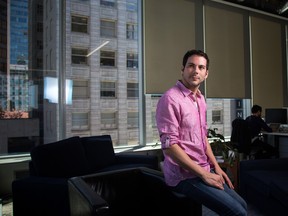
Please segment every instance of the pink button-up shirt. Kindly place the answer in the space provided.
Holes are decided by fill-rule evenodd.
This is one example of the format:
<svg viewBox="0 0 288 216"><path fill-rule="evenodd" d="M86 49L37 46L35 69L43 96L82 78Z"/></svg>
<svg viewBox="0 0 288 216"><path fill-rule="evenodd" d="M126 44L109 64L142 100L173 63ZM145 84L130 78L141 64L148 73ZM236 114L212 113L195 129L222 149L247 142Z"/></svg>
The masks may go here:
<svg viewBox="0 0 288 216"><path fill-rule="evenodd" d="M191 159L206 170L209 171L210 167L209 160L205 152L207 147L206 138L207 134L206 111L206 102L204 97L199 90L196 95L188 89L179 81L173 87L163 94L158 103L156 113L156 120L161 142L162 149L169 148L171 145L176 144L180 146L187 154ZM166 183L171 186L175 186L183 179L196 177L196 175L182 168L172 160L169 156L164 154L164 158L163 170Z"/></svg>

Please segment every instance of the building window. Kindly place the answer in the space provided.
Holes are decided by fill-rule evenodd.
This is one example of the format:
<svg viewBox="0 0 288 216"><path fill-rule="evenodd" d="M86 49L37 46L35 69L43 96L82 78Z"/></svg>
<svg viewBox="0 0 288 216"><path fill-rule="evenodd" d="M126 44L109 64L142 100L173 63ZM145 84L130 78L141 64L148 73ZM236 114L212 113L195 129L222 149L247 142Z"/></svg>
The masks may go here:
<svg viewBox="0 0 288 216"><path fill-rule="evenodd" d="M103 37L116 37L116 23L115 21L101 20L100 23L100 35Z"/></svg>
<svg viewBox="0 0 288 216"><path fill-rule="evenodd" d="M72 113L72 130L88 130L89 128L89 113L85 112L86 113Z"/></svg>
<svg viewBox="0 0 288 216"><path fill-rule="evenodd" d="M102 6L116 7L115 6L115 0L100 0L101 7Z"/></svg>
<svg viewBox="0 0 288 216"><path fill-rule="evenodd" d="M127 53L127 68L131 68L136 69L138 68L138 54L131 53Z"/></svg>
<svg viewBox="0 0 288 216"><path fill-rule="evenodd" d="M138 112L128 112L127 115L127 127L130 128L138 128L139 126L139 116Z"/></svg>
<svg viewBox="0 0 288 216"><path fill-rule="evenodd" d="M127 39L136 40L138 39L138 31L137 27L138 28L136 24L133 24L129 23L127 24L126 25L126 37Z"/></svg>
<svg viewBox="0 0 288 216"><path fill-rule="evenodd" d="M127 97L130 98L137 98L139 94L138 93L138 83L127 83Z"/></svg>
<svg viewBox="0 0 288 216"><path fill-rule="evenodd" d="M105 97L115 98L116 96L116 86L115 82L101 82L101 96L102 98Z"/></svg>
<svg viewBox="0 0 288 216"><path fill-rule="evenodd" d="M74 32L88 33L88 19L87 17L77 16L73 15L71 19L72 20L71 25L71 31Z"/></svg>
<svg viewBox="0 0 288 216"><path fill-rule="evenodd" d="M87 59L88 50L87 49L77 48L72 48L72 64L86 64L86 65L88 64Z"/></svg>
<svg viewBox="0 0 288 216"><path fill-rule="evenodd" d="M84 99L89 98L89 94L88 81L86 80L74 80L73 83L73 99Z"/></svg>
<svg viewBox="0 0 288 216"><path fill-rule="evenodd" d="M131 11L136 12L137 10L138 5L137 2L139 1L135 0L127 0L126 3L126 9L127 11Z"/></svg>
<svg viewBox="0 0 288 216"><path fill-rule="evenodd" d="M100 51L100 65L103 66L111 66L115 67L116 65L115 52L111 51Z"/></svg>
<svg viewBox="0 0 288 216"><path fill-rule="evenodd" d="M223 123L222 110L212 110L212 124L221 124Z"/></svg>
<svg viewBox="0 0 288 216"><path fill-rule="evenodd" d="M117 123L116 123L117 121L116 112L108 112L106 113L101 113L101 129L113 129L117 128Z"/></svg>

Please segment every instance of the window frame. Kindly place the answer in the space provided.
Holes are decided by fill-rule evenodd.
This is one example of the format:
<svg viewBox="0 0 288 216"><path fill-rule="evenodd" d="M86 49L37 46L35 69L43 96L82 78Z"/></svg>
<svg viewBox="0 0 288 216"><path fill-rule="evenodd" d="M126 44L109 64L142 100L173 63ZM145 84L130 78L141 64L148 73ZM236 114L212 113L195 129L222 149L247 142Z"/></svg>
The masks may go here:
<svg viewBox="0 0 288 216"><path fill-rule="evenodd" d="M101 128L102 130L113 129L117 129L117 111L112 111L110 112L101 112ZM110 119L109 117L110 115L111 117ZM103 118L104 116L105 118ZM107 116L108 118L106 118Z"/></svg>
<svg viewBox="0 0 288 216"><path fill-rule="evenodd" d="M116 20L100 19L100 36L103 37L112 38L116 38L117 36L117 22ZM109 25L110 24L112 25Z"/></svg>
<svg viewBox="0 0 288 216"><path fill-rule="evenodd" d="M138 69L139 65L138 59L138 55L137 53L129 52L126 55L126 65L127 69L134 69L134 70ZM130 57L131 55L131 59Z"/></svg>
<svg viewBox="0 0 288 216"><path fill-rule="evenodd" d="M100 0L100 5L106 7L110 7L115 8L116 7L116 3L115 0Z"/></svg>
<svg viewBox="0 0 288 216"><path fill-rule="evenodd" d="M89 23L89 19L88 17L72 14L71 17L71 32L85 33L89 33L88 31ZM77 19L76 21L74 20ZM82 21L84 22L81 22Z"/></svg>
<svg viewBox="0 0 288 216"><path fill-rule="evenodd" d="M132 12L137 12L138 8L138 1L136 0L126 0L126 10Z"/></svg>
<svg viewBox="0 0 288 216"><path fill-rule="evenodd" d="M116 67L116 53L115 51L101 50L100 51L100 67ZM114 54L111 56L105 54L107 54ZM109 64L110 63L112 64Z"/></svg>
<svg viewBox="0 0 288 216"><path fill-rule="evenodd" d="M86 48L72 47L71 50L71 64L78 65L88 65L88 59L87 55L88 53L88 49ZM78 61L75 61L75 60L77 57L80 58ZM84 60L86 60L81 63L80 59ZM79 53L75 53L75 51L80 51ZM82 53L80 52L83 51ZM73 52L74 50L74 54Z"/></svg>
<svg viewBox="0 0 288 216"><path fill-rule="evenodd" d="M139 83L131 82L127 82L127 98L139 98ZM135 85L134 87L132 86L128 86L131 85Z"/></svg>
<svg viewBox="0 0 288 216"><path fill-rule="evenodd" d="M72 98L73 100L82 99L86 99L90 98L90 94L89 81L87 80L73 80L73 89Z"/></svg>
<svg viewBox="0 0 288 216"><path fill-rule="evenodd" d="M212 124L223 124L223 110L218 109L214 109L213 111L212 109ZM216 120L217 119L219 120Z"/></svg>
<svg viewBox="0 0 288 216"><path fill-rule="evenodd" d="M113 99L117 98L116 95L116 82L108 81L101 81L100 84L100 98L113 98ZM106 85L113 84L115 85L113 86L104 86L104 85L108 84ZM104 94L106 91L107 95ZM114 94L112 93L113 91L114 93Z"/></svg>
<svg viewBox="0 0 288 216"><path fill-rule="evenodd" d="M138 25L134 23L127 23L126 26L126 39L131 40L138 40Z"/></svg>
<svg viewBox="0 0 288 216"><path fill-rule="evenodd" d="M85 131L90 129L90 116L89 112L72 112L71 119L71 130L74 131ZM73 124L76 122L83 122L85 123L86 121L86 124L81 123L79 124L75 124L77 125ZM79 115L78 117L80 117L80 118L79 118L75 120L74 117L76 117L75 115ZM81 115L83 115L83 118L81 118L82 117Z"/></svg>
<svg viewBox="0 0 288 216"><path fill-rule="evenodd" d="M127 112L127 128L139 128L139 112L133 111L135 112L129 111L131 112Z"/></svg>

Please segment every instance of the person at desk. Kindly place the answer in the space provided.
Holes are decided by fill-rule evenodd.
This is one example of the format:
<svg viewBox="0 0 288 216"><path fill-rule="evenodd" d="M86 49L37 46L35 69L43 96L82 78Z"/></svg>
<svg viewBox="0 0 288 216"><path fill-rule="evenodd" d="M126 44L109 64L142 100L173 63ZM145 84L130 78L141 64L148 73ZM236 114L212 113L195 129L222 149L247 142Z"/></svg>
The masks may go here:
<svg viewBox="0 0 288 216"><path fill-rule="evenodd" d="M265 158L269 158L273 157L277 155L277 152L275 148L271 145L267 143L266 143L262 140L260 135L261 131L272 132L272 128L268 126L266 122L261 118L262 112L262 107L258 105L253 105L251 109L252 114L245 119L248 123L251 135L252 142L251 147L252 151L256 152L255 157L256 159Z"/></svg>

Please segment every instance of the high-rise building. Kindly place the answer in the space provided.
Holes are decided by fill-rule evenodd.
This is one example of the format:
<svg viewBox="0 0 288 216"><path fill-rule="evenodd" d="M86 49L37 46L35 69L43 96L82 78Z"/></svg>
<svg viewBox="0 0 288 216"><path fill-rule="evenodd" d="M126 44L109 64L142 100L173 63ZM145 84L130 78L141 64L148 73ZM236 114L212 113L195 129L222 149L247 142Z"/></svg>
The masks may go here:
<svg viewBox="0 0 288 216"><path fill-rule="evenodd" d="M9 53L8 69L7 76L7 106L8 110L15 110L28 111L28 59L28 0L9 0L8 3L8 10L9 14L8 18L9 22L8 21L9 28L8 33L9 41L8 45Z"/></svg>
<svg viewBox="0 0 288 216"><path fill-rule="evenodd" d="M66 137L77 135L86 136L96 134L111 134L115 145L128 144L138 144L139 136L139 97L138 93L139 85L138 54L139 50L138 33L138 9L137 0L117 1L106 0L96 1L79 1L71 0L62 5L64 10L59 9L57 4L53 4L53 1L44 1L44 49L44 79L49 76L59 78L60 82L70 79L73 83L72 105L65 104L65 127ZM63 53L57 51L61 40L64 45ZM59 71L60 65L64 63L65 71ZM59 122L56 120L62 116L55 115L52 122ZM51 127L56 130L59 126ZM64 60L59 61L63 55ZM60 25L65 31L61 31ZM51 122L48 118L45 122Z"/></svg>
<svg viewBox="0 0 288 216"><path fill-rule="evenodd" d="M0 105L1 109L5 108L6 107L7 97L7 51L7 0L0 0L0 23L1 21L0 27L1 25L0 32Z"/></svg>

